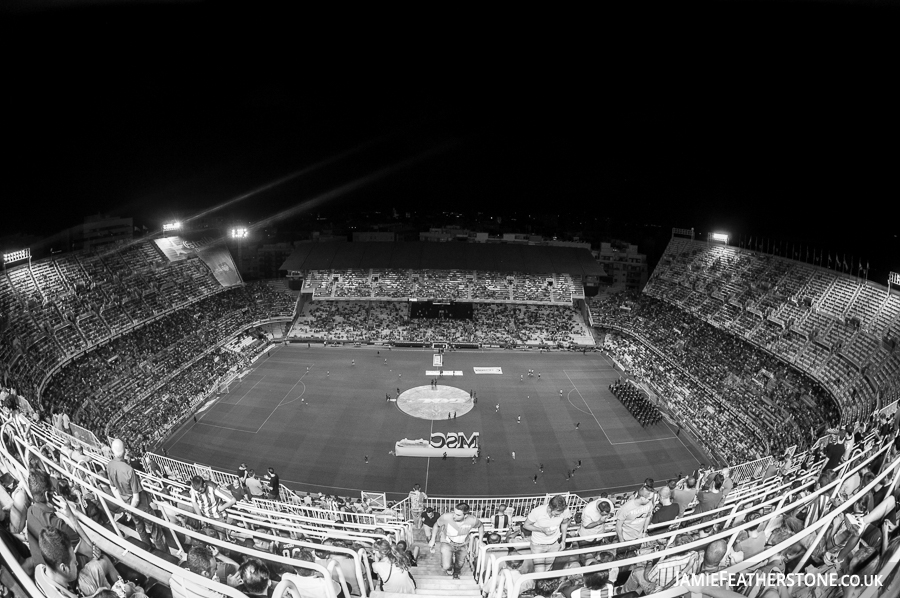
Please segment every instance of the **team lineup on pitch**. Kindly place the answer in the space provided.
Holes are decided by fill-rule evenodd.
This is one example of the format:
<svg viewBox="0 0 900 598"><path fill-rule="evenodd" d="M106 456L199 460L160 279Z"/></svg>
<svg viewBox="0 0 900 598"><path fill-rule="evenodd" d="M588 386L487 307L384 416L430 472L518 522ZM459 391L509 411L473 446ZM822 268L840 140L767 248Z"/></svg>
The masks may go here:
<svg viewBox="0 0 900 598"><path fill-rule="evenodd" d="M602 353L515 351L460 351L436 355L432 349L352 348L297 344L278 347L256 362L249 373L202 409L163 444L170 456L230 471L243 461L259 471L272 465L291 489L345 495L376 489L403 496L415 481L434 496L534 495L544 492L610 490L636 485L651 474L661 481L709 460L700 449L666 423L643 428L607 389L620 375ZM477 433L477 459L401 457L394 454L395 443L403 439L428 441L434 435L470 437Z"/></svg>

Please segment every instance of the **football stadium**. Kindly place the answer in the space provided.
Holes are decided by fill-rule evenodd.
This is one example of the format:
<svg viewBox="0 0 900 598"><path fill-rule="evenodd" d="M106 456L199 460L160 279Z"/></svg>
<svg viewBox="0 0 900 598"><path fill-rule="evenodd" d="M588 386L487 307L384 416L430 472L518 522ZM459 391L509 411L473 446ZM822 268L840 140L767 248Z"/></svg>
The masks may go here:
<svg viewBox="0 0 900 598"><path fill-rule="evenodd" d="M894 87L900 6L883 0L723 1L498 6L224 2L207 0L8 0L0 4L0 43L4 59L0 252L0 598L778 598L900 598L900 279L897 155L900 119Z"/></svg>
<svg viewBox="0 0 900 598"><path fill-rule="evenodd" d="M895 435L900 369L900 295L896 290L816 263L776 256L723 238L696 239L692 229L673 229L670 242L643 291L596 292L602 269L585 249L525 246L416 243L323 243L301 246L283 263L284 279L243 282L227 246L216 240L171 236L34 260L25 252L8 254L0 288L3 315L3 503L9 525L2 556L23 571L53 564L53 542L64 552L89 543L98 575L121 575L127 593L248 596L262 580L278 594L376 596L414 592L429 595L550 595L577 577L593 592L676 597L688 588L675 580L693 574L852 574L860 591L876 592L866 573L889 584L895 560L894 519L900 463ZM33 521L42 507L65 533L49 534ZM214 561L227 575L208 574ZM247 574L247 562L267 573Z"/></svg>

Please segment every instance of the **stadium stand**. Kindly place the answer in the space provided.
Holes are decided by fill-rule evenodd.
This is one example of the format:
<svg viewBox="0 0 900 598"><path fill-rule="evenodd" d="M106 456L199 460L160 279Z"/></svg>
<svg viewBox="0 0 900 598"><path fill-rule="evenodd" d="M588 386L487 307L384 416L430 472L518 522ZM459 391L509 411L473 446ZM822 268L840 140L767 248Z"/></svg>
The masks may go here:
<svg viewBox="0 0 900 598"><path fill-rule="evenodd" d="M298 299L282 285L264 281L222 289L202 260L189 258L169 265L151 243L124 245L105 252L72 255L12 268L0 278L0 361L3 365L0 465L4 479L0 499L6 529L0 549L9 574L3 578L18 595L46 596L52 571L28 558L73 554L64 535L41 532L48 486L66 530L82 542L106 577L78 575L79 592L88 596L109 585L121 596L244 596L258 593L248 569L265 570L272 596L391 596L374 573L379 570L414 571L419 594L508 598L592 593L669 597L714 590L678 584L681 574L761 572L882 573L884 583L896 585L900 464L895 401L900 393L900 299L882 290L820 268L730 247L673 238L644 292L592 297L585 307L603 347L634 383L623 396L639 417L657 417L642 388L664 398L665 416L682 425L723 465L629 491L592 496L562 495L574 522L554 552L537 551L522 524L547 508L549 497L473 497L465 500L494 540L473 533L466 540L466 569L473 579L447 579L434 557L413 566L396 542L427 551L422 532L414 528L411 498L395 503L295 493L281 483L277 494L252 496L236 475L146 452L216 389L265 351L274 329L290 323L293 337L362 341L462 342L496 346L594 343L574 299L581 292L575 271L455 267L425 272L406 265L309 270L303 286L309 298L297 314ZM120 437L129 448L147 508L123 500L107 475L113 448L95 438ZM406 297L474 300L472 320L411 318ZM424 505L449 513L460 498L427 498ZM145 521L160 530L161 546L143 543ZM771 595L772 587L751 584L737 589L747 596ZM87 431L75 437L62 429L62 412ZM807 596L845 596L843 588L818 588ZM50 426L30 406L29 397L54 418ZM506 528L494 529L494 514L504 504ZM879 591L872 586L854 589L867 598ZM211 501L209 508L196 507L200 495Z"/></svg>

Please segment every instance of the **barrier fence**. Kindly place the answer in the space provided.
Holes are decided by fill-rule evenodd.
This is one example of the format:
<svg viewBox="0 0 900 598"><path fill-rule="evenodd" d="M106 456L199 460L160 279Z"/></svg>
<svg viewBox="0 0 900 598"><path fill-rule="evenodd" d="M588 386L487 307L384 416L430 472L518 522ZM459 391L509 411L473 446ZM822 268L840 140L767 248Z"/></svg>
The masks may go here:
<svg viewBox="0 0 900 598"><path fill-rule="evenodd" d="M512 517L526 517L534 507L546 504L550 497L558 495L565 496L567 500L568 508L573 511L580 511L587 502L578 495L561 492L528 497L499 498L495 497L462 497L434 498L430 497L424 501L423 508L432 507L439 513L452 512L458 503L464 502L469 505L471 513L478 517L489 517L497 513L502 505L508 514L512 508ZM402 515L406 519L412 519L413 515L410 506L410 500L408 497L393 505L392 509Z"/></svg>

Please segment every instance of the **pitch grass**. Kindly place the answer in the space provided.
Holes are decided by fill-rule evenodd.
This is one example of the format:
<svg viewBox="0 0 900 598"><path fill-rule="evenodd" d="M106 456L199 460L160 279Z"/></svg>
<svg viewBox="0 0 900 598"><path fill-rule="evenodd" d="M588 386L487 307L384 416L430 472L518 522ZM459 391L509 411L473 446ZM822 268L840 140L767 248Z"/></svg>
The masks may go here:
<svg viewBox="0 0 900 598"><path fill-rule="evenodd" d="M429 384L433 350L326 347L301 345L279 347L257 361L250 373L207 408L174 433L164 444L171 457L234 473L242 461L261 474L271 465L290 489L356 497L360 490L386 492L389 498L400 499L417 482L430 496L516 496L568 491L588 495L602 489L614 491L635 487L648 476L660 481L692 469L709 458L666 423L643 429L606 387L620 376L603 354L472 351L444 354L444 370L462 370L462 377L446 377L439 383L477 392L478 403L471 412L454 420L429 421L408 416L384 398L386 393ZM428 439L431 432L480 432L481 458L474 465L471 459L395 457L389 454L398 439ZM502 367L502 375L475 375L472 367ZM530 368L540 373L541 377L519 379ZM567 475L580 458L582 465L568 481Z"/></svg>

